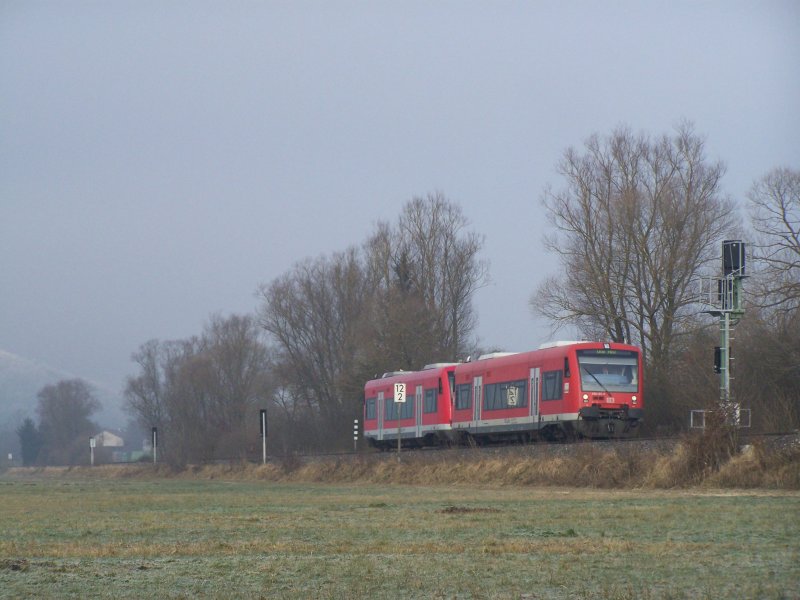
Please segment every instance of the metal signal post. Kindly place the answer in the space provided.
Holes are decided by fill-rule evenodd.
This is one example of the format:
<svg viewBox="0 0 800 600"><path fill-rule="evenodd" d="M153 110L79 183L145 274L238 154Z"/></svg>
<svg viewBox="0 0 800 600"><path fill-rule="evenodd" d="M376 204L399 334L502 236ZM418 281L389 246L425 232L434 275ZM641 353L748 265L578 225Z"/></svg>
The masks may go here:
<svg viewBox="0 0 800 600"><path fill-rule="evenodd" d="M743 300L743 280L746 276L745 271L746 262L745 245L741 240L725 240L722 246L722 277L711 281L707 289L708 296L703 300L708 304L713 305L713 309L704 312L718 317L720 325L720 346L715 348L714 369L720 376L720 407L726 423L741 427L741 413L739 404L734 401L731 389L731 354L732 330L744 315Z"/></svg>

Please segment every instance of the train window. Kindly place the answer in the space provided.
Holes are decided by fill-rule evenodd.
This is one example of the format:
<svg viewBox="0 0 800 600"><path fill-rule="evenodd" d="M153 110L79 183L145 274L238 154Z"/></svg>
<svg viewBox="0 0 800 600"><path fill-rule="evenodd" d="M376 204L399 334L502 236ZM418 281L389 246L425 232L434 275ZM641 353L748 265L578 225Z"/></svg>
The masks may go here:
<svg viewBox="0 0 800 600"><path fill-rule="evenodd" d="M485 410L499 410L513 408L518 408L527 406L527 380L519 380L517 381L507 382L495 384L488 384L484 386L484 397L483 406Z"/></svg>
<svg viewBox="0 0 800 600"><path fill-rule="evenodd" d="M389 398L385 399L384 421L398 420L398 413L400 419L408 419L414 416L415 396L407 396L405 403L398 404L394 402L393 398Z"/></svg>
<svg viewBox="0 0 800 600"><path fill-rule="evenodd" d="M638 353L634 351L622 350L579 350L577 354L581 378L581 387L583 391L628 392L638 392Z"/></svg>
<svg viewBox="0 0 800 600"><path fill-rule="evenodd" d="M437 413L437 391L434 389L426 389L424 393L424 413Z"/></svg>
<svg viewBox="0 0 800 600"><path fill-rule="evenodd" d="M370 398L366 400L366 413L365 417L367 420L376 419L376 398Z"/></svg>
<svg viewBox="0 0 800 600"><path fill-rule="evenodd" d="M560 370L556 371L550 371L542 373L542 401L554 400L562 399L562 379L563 371Z"/></svg>
<svg viewBox="0 0 800 600"><path fill-rule="evenodd" d="M467 383L468 384L459 384L456 388L455 410L459 410L470 409L472 406L472 393L471 384Z"/></svg>
<svg viewBox="0 0 800 600"><path fill-rule="evenodd" d="M384 421L389 421L397 419L396 405L392 398L386 398L384 402Z"/></svg>

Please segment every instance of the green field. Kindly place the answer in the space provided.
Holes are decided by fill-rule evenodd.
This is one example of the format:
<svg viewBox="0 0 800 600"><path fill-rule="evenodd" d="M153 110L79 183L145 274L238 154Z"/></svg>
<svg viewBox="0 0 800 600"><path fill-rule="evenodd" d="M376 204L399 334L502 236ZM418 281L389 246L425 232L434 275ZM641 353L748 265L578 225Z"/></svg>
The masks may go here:
<svg viewBox="0 0 800 600"><path fill-rule="evenodd" d="M289 598L800 598L800 494L796 492L626 491L517 487L332 485L172 479L133 480L30 477L0 478L0 597L46 597L181 598L208 597Z"/></svg>

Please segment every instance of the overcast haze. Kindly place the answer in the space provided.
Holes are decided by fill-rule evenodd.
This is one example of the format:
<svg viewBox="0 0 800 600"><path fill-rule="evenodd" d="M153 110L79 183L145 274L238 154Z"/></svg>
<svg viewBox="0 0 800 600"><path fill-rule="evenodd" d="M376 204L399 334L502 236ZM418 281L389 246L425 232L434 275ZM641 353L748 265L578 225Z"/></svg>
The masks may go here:
<svg viewBox="0 0 800 600"><path fill-rule="evenodd" d="M125 376L136 372L129 356L147 339L176 339L199 333L211 313L249 313L257 307L256 288L289 270L296 261L362 244L379 220L394 221L407 199L439 190L462 207L474 230L486 236L483 258L490 259L492 283L476 297L481 342L510 350L529 349L548 339L548 325L531 317L527 302L537 283L557 267L552 257L543 256L541 195L545 185L561 186L554 167L567 146L580 146L591 133L609 134L619 124L660 136L686 118L707 138L707 154L728 164L722 190L741 201L752 182L777 165L800 167L800 2L781 2L123 2L4 2L0 3L0 347L121 391Z"/></svg>

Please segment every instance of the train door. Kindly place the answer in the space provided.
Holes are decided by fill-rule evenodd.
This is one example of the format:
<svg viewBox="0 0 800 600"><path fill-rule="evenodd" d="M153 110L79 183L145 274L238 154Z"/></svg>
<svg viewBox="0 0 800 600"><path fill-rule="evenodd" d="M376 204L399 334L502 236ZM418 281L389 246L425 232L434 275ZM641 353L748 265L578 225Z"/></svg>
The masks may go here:
<svg viewBox="0 0 800 600"><path fill-rule="evenodd" d="M473 381L473 398L474 416L475 426L477 426L481 416L482 394L482 376L476 376Z"/></svg>
<svg viewBox="0 0 800 600"><path fill-rule="evenodd" d="M384 392L378 392L376 411L377 409L378 431L378 440L384 440Z"/></svg>
<svg viewBox="0 0 800 600"><path fill-rule="evenodd" d="M532 368L530 371L530 400L531 414L533 423L538 423L539 417L540 378L540 368Z"/></svg>
<svg viewBox="0 0 800 600"><path fill-rule="evenodd" d="M417 385L415 393L415 414L416 432L415 437L419 438L422 437L422 420L423 404L422 400L423 396L423 388L421 385Z"/></svg>

